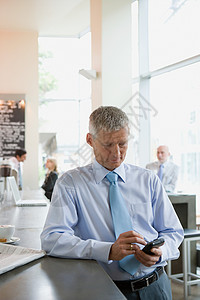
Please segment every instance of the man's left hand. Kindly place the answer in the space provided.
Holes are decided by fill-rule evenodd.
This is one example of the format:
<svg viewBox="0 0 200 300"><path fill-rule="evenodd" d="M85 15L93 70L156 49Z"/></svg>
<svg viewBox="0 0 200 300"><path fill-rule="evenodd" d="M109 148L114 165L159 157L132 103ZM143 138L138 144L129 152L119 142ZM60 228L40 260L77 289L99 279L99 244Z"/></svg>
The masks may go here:
<svg viewBox="0 0 200 300"><path fill-rule="evenodd" d="M156 264L159 260L162 254L162 250L159 248L153 248L152 247L151 252L155 254L153 255L149 255L145 253L138 247L134 254L136 259L141 263L147 267L150 267Z"/></svg>

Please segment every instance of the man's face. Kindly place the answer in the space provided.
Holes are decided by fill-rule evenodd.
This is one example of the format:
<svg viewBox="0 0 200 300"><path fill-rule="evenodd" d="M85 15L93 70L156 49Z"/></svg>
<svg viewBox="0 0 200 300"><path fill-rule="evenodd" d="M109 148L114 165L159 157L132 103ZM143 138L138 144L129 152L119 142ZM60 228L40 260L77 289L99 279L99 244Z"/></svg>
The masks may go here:
<svg viewBox="0 0 200 300"><path fill-rule="evenodd" d="M170 154L167 146L161 146L157 148L157 157L160 162L161 163L165 163L163 162L167 161L168 158Z"/></svg>
<svg viewBox="0 0 200 300"><path fill-rule="evenodd" d="M26 159L26 154L22 155L21 157L17 155L17 160L20 162L24 162Z"/></svg>
<svg viewBox="0 0 200 300"><path fill-rule="evenodd" d="M126 154L128 146L128 128L126 127L117 131L109 132L108 132L101 130L98 134L96 138L94 138L89 132L87 135L87 142L93 149L95 157L98 163L100 164L107 169L111 171L120 166L123 161L124 161Z"/></svg>

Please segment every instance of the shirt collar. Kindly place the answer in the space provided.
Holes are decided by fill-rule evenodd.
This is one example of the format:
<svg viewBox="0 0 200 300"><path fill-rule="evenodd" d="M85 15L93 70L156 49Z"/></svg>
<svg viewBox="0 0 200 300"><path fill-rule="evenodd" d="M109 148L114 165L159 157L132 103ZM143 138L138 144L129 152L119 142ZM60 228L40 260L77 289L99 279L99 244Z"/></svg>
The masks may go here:
<svg viewBox="0 0 200 300"><path fill-rule="evenodd" d="M163 163L162 164L165 168L169 162L169 160L167 160ZM160 161L159 163L159 167L161 165Z"/></svg>
<svg viewBox="0 0 200 300"><path fill-rule="evenodd" d="M100 183L104 178L110 171L109 170L105 168L94 159L93 164L93 170L95 179L97 183ZM114 172L118 174L122 181L126 182L126 178L125 171L124 163L122 163L119 167L113 170Z"/></svg>

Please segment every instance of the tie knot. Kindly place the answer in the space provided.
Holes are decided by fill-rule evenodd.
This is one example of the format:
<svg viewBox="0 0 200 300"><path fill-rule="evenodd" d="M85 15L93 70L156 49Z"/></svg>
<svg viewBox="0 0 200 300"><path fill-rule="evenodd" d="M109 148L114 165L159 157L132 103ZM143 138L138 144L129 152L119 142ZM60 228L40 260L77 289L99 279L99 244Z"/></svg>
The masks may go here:
<svg viewBox="0 0 200 300"><path fill-rule="evenodd" d="M118 175L116 173L112 172L111 172L107 174L106 177L110 183L116 183L118 178Z"/></svg>
<svg viewBox="0 0 200 300"><path fill-rule="evenodd" d="M164 167L163 163L162 165L161 163L159 168L163 169Z"/></svg>

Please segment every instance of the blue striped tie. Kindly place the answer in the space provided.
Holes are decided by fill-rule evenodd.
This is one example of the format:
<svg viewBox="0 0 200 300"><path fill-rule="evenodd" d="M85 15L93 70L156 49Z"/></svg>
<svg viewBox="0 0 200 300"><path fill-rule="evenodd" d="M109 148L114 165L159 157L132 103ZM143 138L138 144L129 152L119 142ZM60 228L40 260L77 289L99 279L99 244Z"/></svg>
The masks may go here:
<svg viewBox="0 0 200 300"><path fill-rule="evenodd" d="M110 183L109 194L110 203L111 211L116 239L122 233L128 231L133 230L130 216L123 198L120 192L117 180L118 180L118 176L115 172L111 172L106 175L106 177ZM139 262L134 256L135 255L129 255L119 261L120 267L132 275L134 275L137 270L140 263Z"/></svg>

